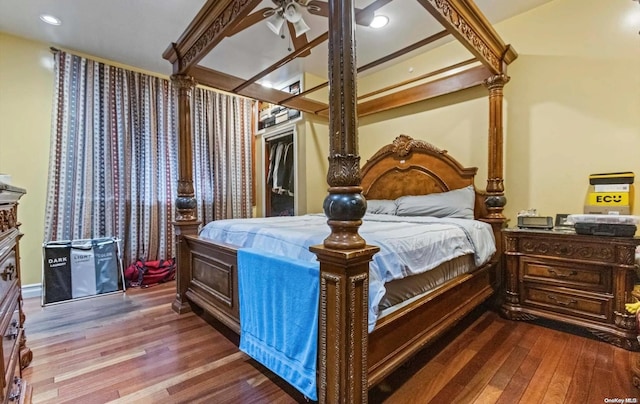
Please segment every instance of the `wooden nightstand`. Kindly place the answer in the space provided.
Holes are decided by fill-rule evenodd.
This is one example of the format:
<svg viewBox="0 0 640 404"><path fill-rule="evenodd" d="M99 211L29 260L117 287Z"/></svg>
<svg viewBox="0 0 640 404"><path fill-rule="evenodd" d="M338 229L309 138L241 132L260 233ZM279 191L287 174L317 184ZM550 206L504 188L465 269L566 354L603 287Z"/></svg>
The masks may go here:
<svg viewBox="0 0 640 404"><path fill-rule="evenodd" d="M637 339L636 317L626 312L625 303L633 302L632 291L637 278L634 260L636 246L640 244L640 237L630 238L578 235L571 231L504 229L503 234L505 253L505 272L501 310L506 317L515 320L546 318L583 327L604 340L627 350L640 351L640 345Z"/></svg>

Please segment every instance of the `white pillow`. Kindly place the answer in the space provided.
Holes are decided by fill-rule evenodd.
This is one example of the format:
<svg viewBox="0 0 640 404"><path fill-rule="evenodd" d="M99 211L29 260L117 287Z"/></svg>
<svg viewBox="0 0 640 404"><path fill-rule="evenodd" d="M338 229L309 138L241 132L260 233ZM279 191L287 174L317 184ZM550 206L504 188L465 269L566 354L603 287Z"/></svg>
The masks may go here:
<svg viewBox="0 0 640 404"><path fill-rule="evenodd" d="M432 216L442 218L448 217L455 218L474 219L475 192L473 186L467 186L467 187L446 192L415 196L406 196L400 197L395 201L397 206L396 213L399 216Z"/></svg>
<svg viewBox="0 0 640 404"><path fill-rule="evenodd" d="M396 204L394 200L367 200L367 206L366 213L396 215Z"/></svg>

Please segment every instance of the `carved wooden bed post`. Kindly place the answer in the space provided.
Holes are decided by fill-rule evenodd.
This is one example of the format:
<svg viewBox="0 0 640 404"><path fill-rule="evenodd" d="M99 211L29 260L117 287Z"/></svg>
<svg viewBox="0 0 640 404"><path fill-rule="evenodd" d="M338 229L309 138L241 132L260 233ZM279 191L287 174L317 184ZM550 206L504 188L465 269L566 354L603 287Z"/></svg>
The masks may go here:
<svg viewBox="0 0 640 404"><path fill-rule="evenodd" d="M193 78L186 75L179 74L171 76L172 81L178 90L178 129L179 177L176 204L176 220L174 224L176 256L177 266L181 268L192 268L184 263L190 258L188 251L184 246L184 235L197 234L200 223L197 219L196 210L196 203L193 182L192 152L191 99L195 82ZM183 313L191 310L185 295L191 278L189 271L183 270L177 272L176 298L172 305L173 310L179 313Z"/></svg>
<svg viewBox="0 0 640 404"><path fill-rule="evenodd" d="M507 201L504 196L503 173L503 128L502 123L503 87L510 80L506 73L506 66L517 58L517 52L509 45L505 44L489 23L473 1L461 0L417 0L426 9L444 26L447 31L458 39L493 75L484 81L485 86L489 89L490 114L489 129L489 149L487 191L487 196L485 203L488 210L488 217L482 219L491 224L495 235L498 251L502 251L501 246L501 230L507 221L502 212Z"/></svg>
<svg viewBox="0 0 640 404"><path fill-rule="evenodd" d="M329 79L330 91L329 128L330 144L328 176L329 194L325 199L323 206L331 231L322 246L311 246L311 251L317 254L320 265L319 361L318 399L322 403L359 403L367 401L368 281L369 262L379 248L366 245L365 241L358 233L366 208L366 202L362 194L358 149L356 94L356 64L354 0L329 0Z"/></svg>
<svg viewBox="0 0 640 404"><path fill-rule="evenodd" d="M488 146L488 177L486 190L488 194L485 201L488 211L488 216L485 221L490 223L496 236L496 245L498 251L503 251L502 246L502 239L500 231L506 224L506 219L503 213L504 207L507 201L504 195L503 162L503 91L504 85L511 79L506 74L500 73L487 78L484 82L489 91L489 123Z"/></svg>

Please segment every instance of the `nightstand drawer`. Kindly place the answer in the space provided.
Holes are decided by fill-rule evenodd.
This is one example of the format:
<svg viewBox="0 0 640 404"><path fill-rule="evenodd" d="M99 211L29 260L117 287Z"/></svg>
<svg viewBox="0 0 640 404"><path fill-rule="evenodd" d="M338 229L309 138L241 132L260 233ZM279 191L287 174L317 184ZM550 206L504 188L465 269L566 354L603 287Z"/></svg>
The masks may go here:
<svg viewBox="0 0 640 404"><path fill-rule="evenodd" d="M569 291L562 291L552 288L547 288L543 286L525 284L523 288L523 299L526 304L531 307L536 307L547 310L598 321L599 322L611 322L610 313L612 312L611 307L611 298L584 293L577 291L573 293Z"/></svg>
<svg viewBox="0 0 640 404"><path fill-rule="evenodd" d="M555 237L546 237L538 233L536 237L532 237L521 240L520 248L520 252L527 255L562 258L578 261L585 261L605 263L616 263L617 256L615 244L605 242L592 236L576 236L583 238Z"/></svg>
<svg viewBox="0 0 640 404"><path fill-rule="evenodd" d="M588 291L611 293L612 286L611 275L611 267L595 265L579 265L561 260L541 259L524 256L521 259L521 267L523 271L523 280L547 283L565 287Z"/></svg>

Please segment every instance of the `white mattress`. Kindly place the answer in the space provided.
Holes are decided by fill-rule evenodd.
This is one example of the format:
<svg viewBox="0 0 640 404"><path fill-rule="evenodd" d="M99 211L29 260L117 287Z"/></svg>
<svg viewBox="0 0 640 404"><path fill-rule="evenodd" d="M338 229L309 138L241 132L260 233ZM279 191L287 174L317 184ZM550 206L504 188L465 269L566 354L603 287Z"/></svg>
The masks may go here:
<svg viewBox="0 0 640 404"><path fill-rule="evenodd" d="M426 272L449 260L468 254L473 254L476 267L486 263L496 251L494 236L490 225L479 221L462 219L423 217L402 217L387 215L366 214L359 232L368 244L379 246L381 251L374 255L370 268L369 287L369 331L373 330L379 313L379 304L386 292L384 284L392 280ZM240 247L249 247L288 257L315 262L317 257L308 250L309 246L321 244L330 231L323 214L313 214L301 216L222 220L212 222L203 227L200 236Z"/></svg>

